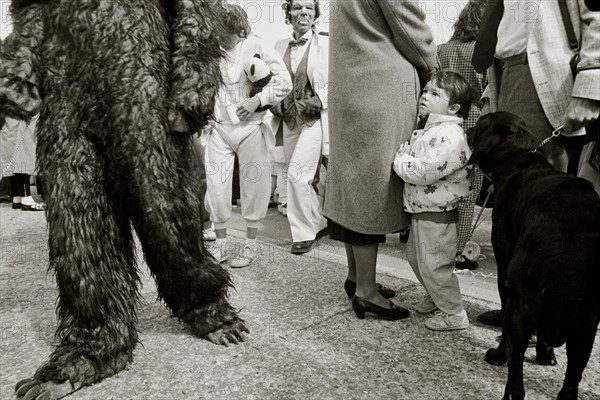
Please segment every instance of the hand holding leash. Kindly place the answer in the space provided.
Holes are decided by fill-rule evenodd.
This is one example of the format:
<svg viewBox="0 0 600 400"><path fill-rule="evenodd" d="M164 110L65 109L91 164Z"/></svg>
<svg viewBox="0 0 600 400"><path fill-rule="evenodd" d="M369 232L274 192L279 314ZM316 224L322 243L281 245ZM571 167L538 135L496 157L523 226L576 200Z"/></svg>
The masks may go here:
<svg viewBox="0 0 600 400"><path fill-rule="evenodd" d="M573 97L570 102L565 113L564 124L564 134L568 136L572 133L586 126L591 122L599 117L600 113L600 101L589 99Z"/></svg>

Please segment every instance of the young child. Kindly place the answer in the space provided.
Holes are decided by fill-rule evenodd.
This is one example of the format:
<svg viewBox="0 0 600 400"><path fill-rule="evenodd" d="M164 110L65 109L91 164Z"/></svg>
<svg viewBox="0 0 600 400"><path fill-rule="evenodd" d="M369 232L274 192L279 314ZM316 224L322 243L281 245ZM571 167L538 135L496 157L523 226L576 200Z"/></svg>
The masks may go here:
<svg viewBox="0 0 600 400"><path fill-rule="evenodd" d="M419 127L424 127L414 131L409 142L402 144L397 152L393 166L394 170L405 182L403 198L404 210L412 214L408 244L408 260L416 276L427 292L422 301L414 307L418 313L428 314L438 310L435 316L425 321L425 326L431 330L442 331L466 329L469 323L462 301L458 279L453 273L457 241L458 200L470 193L470 170L465 167L471 153L461 124L468 114L474 91L462 76L454 72L443 71L435 74L425 87L419 101Z"/></svg>
<svg viewBox="0 0 600 400"><path fill-rule="evenodd" d="M266 215L269 203L271 179L270 154L275 138L262 106L276 104L285 98L292 89L291 79L283 60L276 51L254 36L250 35L251 27L246 13L240 5L227 4L228 11L222 23L221 31L216 32L225 56L221 62L223 85L216 100L214 127L207 136L205 155L207 186L205 204L215 228L216 242L208 249L218 262L224 262L228 257L227 227L232 211L232 176L236 154L239 161L241 205L241 214L246 223L246 241L229 264L233 268L247 267L257 259L259 248L256 240L260 222ZM245 63L259 54L273 75L261 92L252 97L248 96L253 86L243 69Z"/></svg>

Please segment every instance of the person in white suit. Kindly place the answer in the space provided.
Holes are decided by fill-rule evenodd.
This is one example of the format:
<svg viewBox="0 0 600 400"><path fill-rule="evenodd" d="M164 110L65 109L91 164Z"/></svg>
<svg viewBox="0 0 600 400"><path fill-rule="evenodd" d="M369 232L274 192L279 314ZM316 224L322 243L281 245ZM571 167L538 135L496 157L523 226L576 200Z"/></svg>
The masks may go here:
<svg viewBox="0 0 600 400"><path fill-rule="evenodd" d="M247 267L255 261L260 253L256 239L260 222L267 213L270 191L270 153L275 144L275 138L263 107L273 105L285 98L291 89L291 80L282 59L274 49L250 34L251 29L246 12L237 4L227 4L228 9L217 37L225 55L220 64L223 83L216 100L214 127L206 137L205 162L207 185L205 204L215 228L216 243L209 249L214 259L221 263L228 258L229 249L226 229L231 216L232 180L235 156L239 158L240 176L241 212L246 224L247 237L244 244L230 263L231 268ZM261 92L250 98L252 83L244 71L244 66L257 55L268 65L273 76Z"/></svg>
<svg viewBox="0 0 600 400"><path fill-rule="evenodd" d="M291 24L293 31L293 36L275 42L275 48L282 56L293 80L293 90L278 106L273 108L273 127L275 132L282 128L286 165L283 174L287 184L287 214L293 241L292 254L302 254L311 250L317 237L322 219L319 198L313 186L321 154L328 155L327 99L328 95L328 66L329 48L328 37L316 32L315 24L320 14L319 4L318 0L287 0L282 4L286 17L286 23Z"/></svg>
<svg viewBox="0 0 600 400"><path fill-rule="evenodd" d="M584 134L583 128L591 122L598 119L600 112L600 14L590 11L583 0L544 0L529 1L507 0L489 0L483 16L472 59L473 67L479 72L488 71L488 84L483 97L489 101L489 111L505 111L513 113L525 119L529 130L542 141L550 136L553 130L563 126L564 135L569 136ZM567 171L568 158L565 147L570 138L558 137L543 145L540 150L557 170ZM570 21L578 43L578 59L574 57L576 52L571 49L560 6L562 1L566 4ZM477 318L482 323L501 326L501 311L493 310L482 314Z"/></svg>

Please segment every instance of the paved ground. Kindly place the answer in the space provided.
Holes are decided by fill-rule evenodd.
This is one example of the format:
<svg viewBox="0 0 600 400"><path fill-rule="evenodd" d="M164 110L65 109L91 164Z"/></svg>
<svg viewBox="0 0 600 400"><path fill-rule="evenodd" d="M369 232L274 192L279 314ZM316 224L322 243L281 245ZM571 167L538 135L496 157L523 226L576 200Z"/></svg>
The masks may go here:
<svg viewBox="0 0 600 400"><path fill-rule="evenodd" d="M356 318L342 288L345 277L345 258L342 246L324 238L312 252L302 256L289 254L291 240L286 220L271 209L261 232L261 257L255 266L241 270L231 270L237 289L230 294L233 304L239 307L251 330L246 342L226 349L193 337L185 326L169 316L164 306L156 300L156 289L144 263L139 265L143 283L139 322L141 345L137 347L131 367L116 376L71 395L70 399L336 399L501 399L506 377L506 368L491 367L482 360L485 351L496 344L498 330L475 323L475 316L484 310L498 308L494 261L489 240L490 217L487 210L475 235L485 257L479 270L459 276L471 325L467 331L444 333L429 332L423 324L425 318L413 312L408 320L391 322L368 317L365 321ZM0 399L12 399L14 383L30 375L46 359L52 348L55 319L56 288L52 275L47 274L47 232L43 213L22 212L2 203L0 207L1 252L0 285ZM396 302L409 307L420 299L424 291L416 283L404 256L405 250L395 235L389 235L379 258L379 281L397 290ZM533 363L534 351L528 350L525 368L527 399L554 399L560 388L566 365L565 350L557 348L558 366L542 367ZM600 399L600 351L598 340L581 386L580 399ZM236 245L243 236L242 220L236 212L230 231Z"/></svg>

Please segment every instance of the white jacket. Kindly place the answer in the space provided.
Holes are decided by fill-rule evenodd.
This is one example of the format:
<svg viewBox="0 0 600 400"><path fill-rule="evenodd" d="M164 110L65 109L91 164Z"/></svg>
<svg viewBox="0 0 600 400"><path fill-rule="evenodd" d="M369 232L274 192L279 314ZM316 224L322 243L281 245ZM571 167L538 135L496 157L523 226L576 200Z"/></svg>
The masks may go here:
<svg viewBox="0 0 600 400"><path fill-rule="evenodd" d="M320 117L320 124L323 136L322 151L322 155L329 155L329 150L328 109L328 97L329 49L329 37L314 32L312 39L312 45L307 62L307 75L312 88L321 101L323 106ZM275 50L283 57L287 50L290 38L278 40L275 44ZM281 119L275 115L272 122L273 130L276 131L280 123Z"/></svg>

